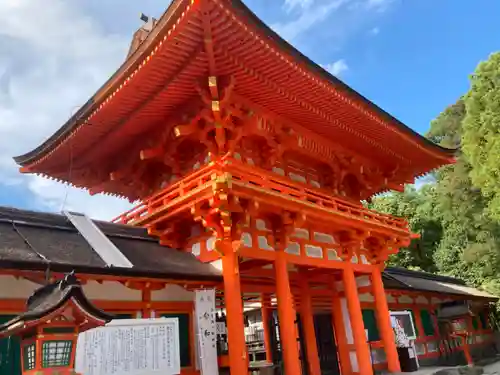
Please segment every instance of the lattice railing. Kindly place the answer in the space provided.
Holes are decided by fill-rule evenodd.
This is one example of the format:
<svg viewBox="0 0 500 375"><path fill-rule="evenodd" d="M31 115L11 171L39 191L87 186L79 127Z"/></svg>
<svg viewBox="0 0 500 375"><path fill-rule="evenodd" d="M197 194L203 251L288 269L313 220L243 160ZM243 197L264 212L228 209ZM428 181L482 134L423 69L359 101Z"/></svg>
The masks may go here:
<svg viewBox="0 0 500 375"><path fill-rule="evenodd" d="M146 199L136 206L112 220L112 222L126 224L135 224L140 222L144 219L160 210L164 210L174 206L184 200L191 195L206 188L211 182L212 176L217 171L217 164L212 164L190 174L182 179L163 189Z"/></svg>
<svg viewBox="0 0 500 375"><path fill-rule="evenodd" d="M381 213L368 209L361 205L332 195L325 189L311 187L303 183L294 181L284 176L245 164L235 159L225 159L224 161L213 163L190 174L179 181L167 187L145 200L135 207L114 219L113 222L127 224L140 225L151 216L158 216L176 209L177 205L184 204L191 198L193 205L196 194L209 188L213 182L214 177L223 173L230 173L234 189L240 188L258 189L262 192L301 202L311 207L325 208L351 217L402 230L407 230L408 224L406 220Z"/></svg>

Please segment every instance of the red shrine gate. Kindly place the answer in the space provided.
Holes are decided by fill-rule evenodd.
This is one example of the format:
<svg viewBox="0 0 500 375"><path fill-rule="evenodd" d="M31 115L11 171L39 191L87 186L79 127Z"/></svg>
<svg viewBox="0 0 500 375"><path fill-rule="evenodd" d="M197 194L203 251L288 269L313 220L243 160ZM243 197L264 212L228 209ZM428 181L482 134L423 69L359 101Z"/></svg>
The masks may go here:
<svg viewBox="0 0 500 375"><path fill-rule="evenodd" d="M126 63L65 126L40 147L16 159L25 173L39 173L88 189L91 194L104 193L142 201L137 207L117 218L117 222L145 227L161 244L191 252L204 262L212 262L223 269L224 284L219 287L227 314L230 370L234 375L249 372L244 332L242 299L264 296L264 306L278 309L281 345L284 366L288 375L302 374L295 321L299 312L310 375L321 374L314 318L315 312L331 312L342 373L371 374L370 352L365 336L358 287L370 284L375 300L376 315L389 371L400 371L381 274L386 258L409 244L411 237L406 221L366 209L361 202L382 191L398 189L418 176L453 160L451 151L440 148L415 133L300 54L269 29L238 0L176 0L152 29L138 34Z"/></svg>

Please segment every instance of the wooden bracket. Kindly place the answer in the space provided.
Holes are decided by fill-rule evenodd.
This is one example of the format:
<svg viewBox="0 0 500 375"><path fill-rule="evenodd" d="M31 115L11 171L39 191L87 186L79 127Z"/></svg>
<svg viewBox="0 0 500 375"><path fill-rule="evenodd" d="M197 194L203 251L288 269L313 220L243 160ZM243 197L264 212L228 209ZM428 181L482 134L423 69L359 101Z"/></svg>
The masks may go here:
<svg viewBox="0 0 500 375"><path fill-rule="evenodd" d="M241 238L242 228L249 223L249 215L253 206L248 200L242 200L232 193L231 175L226 173L212 175L212 190L213 196L207 201L196 204L192 207L191 212L195 221L199 222L216 237L215 248L222 256L227 251L238 251L241 245ZM231 247L226 245L231 243Z"/></svg>
<svg viewBox="0 0 500 375"><path fill-rule="evenodd" d="M287 245L289 237L294 233L295 229L303 226L307 220L307 215L303 213L299 212L294 212L283 210L278 214L272 215L269 220L271 225L271 229L273 234L274 245L276 250L284 250Z"/></svg>

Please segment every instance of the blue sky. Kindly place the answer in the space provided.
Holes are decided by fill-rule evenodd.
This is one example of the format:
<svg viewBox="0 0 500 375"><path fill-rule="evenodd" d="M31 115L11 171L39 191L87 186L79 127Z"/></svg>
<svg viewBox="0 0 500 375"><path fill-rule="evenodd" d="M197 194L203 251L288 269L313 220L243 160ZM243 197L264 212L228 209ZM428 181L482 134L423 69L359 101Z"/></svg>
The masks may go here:
<svg viewBox="0 0 500 375"><path fill-rule="evenodd" d="M500 1L494 0L469 1L455 0L247 0L246 4L261 18L305 54L335 74L345 82L417 131L425 134L431 120L468 89L468 77L479 61L500 49L500 27L495 16L500 14ZM85 212L97 218L109 218L128 207L128 203L101 196L91 198L84 192L33 176L21 176L10 158L34 147L51 134L108 78L124 59L133 32L140 26L139 12L159 17L168 4L168 0L125 1L121 0L48 0L40 2L18 0L0 1L0 93L0 205L58 211L62 206Z"/></svg>

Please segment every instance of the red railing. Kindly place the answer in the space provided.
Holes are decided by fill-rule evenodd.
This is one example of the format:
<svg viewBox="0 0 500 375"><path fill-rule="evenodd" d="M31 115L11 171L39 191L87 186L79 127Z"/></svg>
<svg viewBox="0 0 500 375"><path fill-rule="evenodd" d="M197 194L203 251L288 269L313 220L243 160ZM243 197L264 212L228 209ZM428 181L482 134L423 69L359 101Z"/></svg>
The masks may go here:
<svg viewBox="0 0 500 375"><path fill-rule="evenodd" d="M330 193L324 189L318 188L312 188L303 183L291 181L289 178L270 172L263 170L256 170L255 167L251 167L238 161L233 161L230 166L226 166L227 171L230 172L235 185L240 181L250 188L261 188L278 194L281 196L287 196L293 199L297 199L307 204L316 205L320 207L329 209L358 218L368 220L388 226L394 227L407 230L409 225L405 219L381 213L365 208L360 204L352 203L346 200L330 195Z"/></svg>
<svg viewBox="0 0 500 375"><path fill-rule="evenodd" d="M174 206L187 197L203 189L211 180L211 176L217 169L217 164L211 164L191 173L177 182L167 187L143 201L138 205L128 211L113 219L112 223L133 224L138 223L159 210Z"/></svg>
<svg viewBox="0 0 500 375"><path fill-rule="evenodd" d="M403 230L408 230L408 224L406 220L370 210L358 204L333 196L325 189L310 187L304 183L293 181L286 177L251 166L234 159L229 158L224 161L208 165L190 174L179 181L169 186L147 199L137 206L114 219L113 221L125 224L139 224L152 216L158 216L159 212L168 212L180 204L185 203L186 199L207 188L212 183L212 176L215 172L222 173L229 172L235 186L240 186L251 189L259 189L263 192L271 195L275 194L281 198L287 197L293 200L298 200L310 206L332 210L351 217Z"/></svg>

